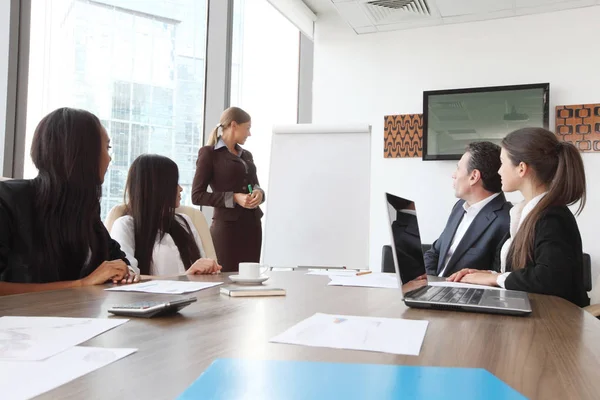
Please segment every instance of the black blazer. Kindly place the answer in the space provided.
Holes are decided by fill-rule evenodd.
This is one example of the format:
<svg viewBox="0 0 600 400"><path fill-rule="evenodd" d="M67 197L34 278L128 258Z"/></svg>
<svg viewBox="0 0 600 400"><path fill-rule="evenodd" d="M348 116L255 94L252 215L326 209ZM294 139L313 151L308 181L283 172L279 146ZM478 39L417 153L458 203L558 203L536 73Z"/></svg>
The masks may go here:
<svg viewBox="0 0 600 400"><path fill-rule="evenodd" d="M507 260L506 271L512 271L505 281L505 289L515 290L561 297L581 307L589 306L590 302L584 287L583 276L583 258L582 241L576 220L571 211L565 206L553 206L544 211L536 224L533 252L530 256L530 260L524 268L513 271L511 263ZM494 270L500 271L500 246L496 255ZM507 234L502 243L511 235Z"/></svg>
<svg viewBox="0 0 600 400"><path fill-rule="evenodd" d="M493 266L497 248L509 231L510 221L509 211L513 204L506 201L505 194L501 193L488 203L477 215L466 232L450 260L444 273L446 277L464 268L468 268L484 270L490 270ZM432 247L424 255L426 271L428 275L439 275L444 267L444 260L453 238L463 216L464 212L463 205L465 200L459 200L453 208L445 228L438 240L434 242Z"/></svg>
<svg viewBox="0 0 600 400"><path fill-rule="evenodd" d="M39 275L36 267L32 265L35 248L33 233L35 228L34 223L34 215L35 211L34 202L36 191L32 180L11 180L0 182L0 281L20 283L45 283L49 281ZM129 265L125 255L121 250L119 244L111 239L103 223L99 222L97 233L105 236L109 247L107 260L121 259ZM90 265L86 267L82 266L80 277L84 277L90 274L99 265ZM49 274L58 276L58 270L55 274ZM47 268L53 268L49 264Z"/></svg>
<svg viewBox="0 0 600 400"><path fill-rule="evenodd" d="M214 146L204 146L199 150L191 196L193 204L197 205L214 207L214 220L236 221L243 216L254 216L259 221L263 215L262 210L258 207L254 209L246 209L233 202L234 193L249 193L248 184L254 189L260 189L252 154L244 149L239 157L231 153L226 146L218 148ZM207 191L210 185L212 192ZM263 203L265 198L263 190Z"/></svg>

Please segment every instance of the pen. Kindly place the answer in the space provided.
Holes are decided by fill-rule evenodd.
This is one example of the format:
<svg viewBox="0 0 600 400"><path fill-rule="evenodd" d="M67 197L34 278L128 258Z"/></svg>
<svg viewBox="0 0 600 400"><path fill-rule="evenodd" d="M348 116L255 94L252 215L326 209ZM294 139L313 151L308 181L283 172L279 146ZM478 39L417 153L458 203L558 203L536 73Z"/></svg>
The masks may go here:
<svg viewBox="0 0 600 400"><path fill-rule="evenodd" d="M252 187L249 183L248 188L248 190L251 195L252 193Z"/></svg>
<svg viewBox="0 0 600 400"><path fill-rule="evenodd" d="M365 274L369 274L373 271L365 271L361 272L358 272L357 271L356 276L367 275Z"/></svg>

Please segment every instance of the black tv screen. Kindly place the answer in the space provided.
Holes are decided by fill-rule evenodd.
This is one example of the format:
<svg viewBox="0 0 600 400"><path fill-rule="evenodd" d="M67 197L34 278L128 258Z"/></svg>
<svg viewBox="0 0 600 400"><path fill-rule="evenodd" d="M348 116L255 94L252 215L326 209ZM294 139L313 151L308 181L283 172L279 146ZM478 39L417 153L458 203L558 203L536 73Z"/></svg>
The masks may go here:
<svg viewBox="0 0 600 400"><path fill-rule="evenodd" d="M423 160L459 160L468 144L475 141L489 141L499 144L504 136L513 131L525 127L543 127L548 129L549 115L549 83L536 84L428 91L423 92Z"/></svg>

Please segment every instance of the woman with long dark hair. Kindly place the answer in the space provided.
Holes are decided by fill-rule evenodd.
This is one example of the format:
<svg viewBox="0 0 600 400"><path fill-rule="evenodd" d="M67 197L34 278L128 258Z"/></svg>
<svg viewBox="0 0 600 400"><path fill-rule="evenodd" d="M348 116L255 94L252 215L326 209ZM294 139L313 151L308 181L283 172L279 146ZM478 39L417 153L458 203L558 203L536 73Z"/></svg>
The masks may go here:
<svg viewBox="0 0 600 400"><path fill-rule="evenodd" d="M238 107L230 107L223 112L219 123L210 136L207 144L199 150L192 192L192 200L194 204L214 207L214 213L211 232L219 262L223 265L223 271L228 272L238 271L240 262L259 262L262 242L262 230L261 219L263 214L259 206L265 201L265 192L260 188L252 153L241 147L250 135L251 119L248 113ZM208 191L209 185L213 191Z"/></svg>
<svg viewBox="0 0 600 400"><path fill-rule="evenodd" d="M207 274L219 272L221 268L214 260L202 257L204 253L199 235L188 215L174 212L180 205L182 187L178 185L179 175L177 164L169 158L157 155L140 155L132 164L129 171L126 187L126 215L117 219L112 227L111 236L119 242L133 265L137 265L143 275Z"/></svg>
<svg viewBox="0 0 600 400"><path fill-rule="evenodd" d="M128 261L117 243L111 239L100 218L100 206L101 186L111 158L109 154L110 141L98 118L87 111L68 108L60 108L44 117L38 125L32 141L31 156L39 172L34 180L12 180L0 182L0 295L12 294L102 284L108 281L128 283L140 279L135 270L128 266Z"/></svg>
<svg viewBox="0 0 600 400"><path fill-rule="evenodd" d="M568 207L579 202L577 214L583 210L586 198L586 180L582 156L572 144L559 141L553 133L541 128L524 128L508 134L502 141L500 175L502 179L502 189L507 192L520 191L524 198L523 202L514 206L510 211L511 221L509 234L498 253L495 268L499 274L484 271L462 270L451 276L449 280L503 287L507 289L559 296L581 307L589 305L589 299L584 289L583 276L582 241L575 217Z"/></svg>

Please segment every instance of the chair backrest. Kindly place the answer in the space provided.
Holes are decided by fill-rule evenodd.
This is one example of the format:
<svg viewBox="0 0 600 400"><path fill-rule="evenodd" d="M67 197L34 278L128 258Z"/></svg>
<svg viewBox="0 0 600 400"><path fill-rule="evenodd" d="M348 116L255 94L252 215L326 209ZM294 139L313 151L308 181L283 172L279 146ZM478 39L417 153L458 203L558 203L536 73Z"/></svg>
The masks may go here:
<svg viewBox="0 0 600 400"><path fill-rule="evenodd" d="M203 213L198 209L194 207L183 205L176 209L176 212L186 215L190 217L195 227L199 234L206 257L217 260L216 253L213 242L208 223Z"/></svg>
<svg viewBox="0 0 600 400"><path fill-rule="evenodd" d="M384 245L382 249L382 258L381 271L385 273L395 273L395 269L392 249L390 245Z"/></svg>
<svg viewBox="0 0 600 400"><path fill-rule="evenodd" d="M584 287L587 292L590 292L592 289L592 278L591 259L590 255L586 253L583 253L583 277Z"/></svg>
<svg viewBox="0 0 600 400"><path fill-rule="evenodd" d="M381 271L385 273L395 273L395 267L394 265L392 249L390 245L384 245L382 249L382 258ZM430 244L423 244L421 245L423 253L424 253L430 249L432 245Z"/></svg>
<svg viewBox="0 0 600 400"><path fill-rule="evenodd" d="M176 209L176 212L189 216L199 234L206 257L211 258L216 260L216 253L208 224L204 215L200 210L189 206L182 206ZM125 215L125 205L121 204L122 205L117 205L110 210L106 218L105 223L106 228L110 232L113 226L115 220L124 215Z"/></svg>

